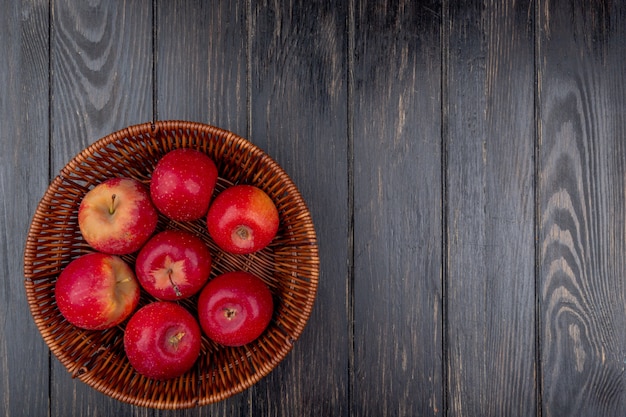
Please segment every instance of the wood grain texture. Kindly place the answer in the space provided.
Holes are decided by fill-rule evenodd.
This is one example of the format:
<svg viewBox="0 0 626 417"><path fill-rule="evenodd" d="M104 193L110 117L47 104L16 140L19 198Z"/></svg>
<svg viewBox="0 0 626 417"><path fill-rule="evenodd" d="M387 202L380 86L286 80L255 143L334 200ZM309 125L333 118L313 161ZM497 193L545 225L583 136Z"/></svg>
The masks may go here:
<svg viewBox="0 0 626 417"><path fill-rule="evenodd" d="M48 351L30 315L25 295L22 255L31 218L39 199L48 184L48 50L46 42L48 29L48 2L33 3L4 1L0 5L0 87L0 143L2 147L0 159L0 220L2 235L0 242L0 380L0 415L15 416L48 415Z"/></svg>
<svg viewBox="0 0 626 417"><path fill-rule="evenodd" d="M56 175L63 166L81 150L99 138L129 125L152 120L152 13L151 4L144 1L142 8L133 3L111 2L89 2L67 0L53 3L51 40L52 70L51 76L53 128L51 142L52 174ZM52 360L51 416L118 415L150 415L150 410L130 406L106 396L77 380L72 380L70 375L57 359Z"/></svg>
<svg viewBox="0 0 626 417"><path fill-rule="evenodd" d="M226 0L213 2L195 1L158 1L156 12L157 32L157 85L157 117L162 120L178 119L208 123L234 132L245 137L248 127L246 74L247 62L246 46L247 40L247 24L245 1L233 1ZM197 409L158 412L158 416L240 416L249 415L249 404L251 400L251 392L247 391L231 397L224 401Z"/></svg>
<svg viewBox="0 0 626 417"><path fill-rule="evenodd" d="M626 5L610 0L427 1L331 0L140 1L0 0L0 223L0 416L271 416L622 417L626 408L626 92ZM23 288L22 251L30 219L51 178L79 151L109 132L157 117L188 119L214 124L245 136L268 152L291 175L309 205L318 234L321 264L319 293L309 325L289 356L272 373L250 389L223 402L195 410L161 411L128 406L101 394L72 377L50 354L30 317Z"/></svg>
<svg viewBox="0 0 626 417"><path fill-rule="evenodd" d="M626 405L626 384L624 378L626 367L626 295L624 254L626 250L624 225L626 212L626 117L626 44L625 7L611 2L552 2L541 2L541 12L539 63L541 134L539 187L540 227L541 302L542 390L544 416L622 416Z"/></svg>
<svg viewBox="0 0 626 417"><path fill-rule="evenodd" d="M52 56L53 130L52 146L53 168L58 171L65 163L79 151L103 136L127 126L151 120L153 108L152 77L153 60L152 47L152 5L148 2L137 4L102 1L87 2L74 0L64 0L53 3L51 51Z"/></svg>
<svg viewBox="0 0 626 417"><path fill-rule="evenodd" d="M254 386L251 415L276 416L347 416L349 411L348 392L349 343L347 309L349 212L346 208L348 200L347 158L347 2L326 1L304 2L286 0L252 2L250 44L251 140L275 158L297 185L312 214L319 243L320 271L318 295L309 323L287 358L267 377Z"/></svg>
<svg viewBox="0 0 626 417"><path fill-rule="evenodd" d="M162 120L180 119L208 123L234 132L244 137L248 134L247 87L247 10L245 1L211 1L158 1L156 22L157 28L157 86L157 117Z"/></svg>
<svg viewBox="0 0 626 417"><path fill-rule="evenodd" d="M530 416L535 414L535 353L534 202L534 71L533 4L529 2L476 2L452 4L449 11L449 43L448 90L449 134L447 150L448 241L448 340L449 416Z"/></svg>
<svg viewBox="0 0 626 417"><path fill-rule="evenodd" d="M442 343L442 240L441 115L440 2L388 2L355 1L354 30L353 152L354 164L354 366L353 416L434 416L443 414Z"/></svg>

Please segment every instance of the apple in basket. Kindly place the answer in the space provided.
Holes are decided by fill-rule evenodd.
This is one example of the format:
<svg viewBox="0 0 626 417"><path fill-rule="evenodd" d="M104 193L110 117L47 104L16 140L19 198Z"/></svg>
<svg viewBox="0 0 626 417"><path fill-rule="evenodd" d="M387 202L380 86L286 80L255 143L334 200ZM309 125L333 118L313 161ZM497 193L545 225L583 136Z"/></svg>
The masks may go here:
<svg viewBox="0 0 626 417"><path fill-rule="evenodd" d="M97 185L85 194L78 209L78 218L79 228L85 241L93 248L101 252L118 255L128 254L139 250L156 229L158 218L158 212L152 203L147 189L139 181L129 178L112 178Z"/></svg>
<svg viewBox="0 0 626 417"><path fill-rule="evenodd" d="M215 243L224 251L236 254L247 254L263 249L272 241L276 234L279 226L279 214L276 206L270 197L260 188L250 185L236 185L228 188L219 194L214 200L209 209L207 216L207 228Z"/></svg>
<svg viewBox="0 0 626 417"><path fill-rule="evenodd" d="M218 177L218 172L215 164L211 158L202 152L188 148L181 148L169 152L160 159L153 171L150 186L150 193L153 201L159 211L172 220L181 221L187 221L196 220L206 215Z"/></svg>
<svg viewBox="0 0 626 417"><path fill-rule="evenodd" d="M164 380L178 377L191 369L199 356L201 345L201 330L194 316L182 306L170 301L156 301L141 308L133 315L127 323L123 339L125 351L130 363L137 372L147 377L159 380Z"/></svg>
<svg viewBox="0 0 626 417"><path fill-rule="evenodd" d="M212 259L209 249L199 237L188 232L177 230L165 230L158 233L148 240L139 252L136 260L135 271L139 282L146 291L155 297L162 300L175 300L189 297L197 292L204 286L210 275Z"/></svg>
<svg viewBox="0 0 626 417"><path fill-rule="evenodd" d="M132 314L138 304L140 296L140 287L130 266L118 256L95 252L80 256L72 261L62 270L55 284L55 297L57 306L60 312L69 322L78 327L90 330L101 330L113 327L119 324Z"/></svg>
<svg viewBox="0 0 626 417"><path fill-rule="evenodd" d="M231 271L222 274L211 280L200 293L197 306L200 325L206 335L214 341L226 346L240 346L251 342L258 338L268 326L273 314L273 300L271 291L261 279L250 273L242 271Z"/></svg>

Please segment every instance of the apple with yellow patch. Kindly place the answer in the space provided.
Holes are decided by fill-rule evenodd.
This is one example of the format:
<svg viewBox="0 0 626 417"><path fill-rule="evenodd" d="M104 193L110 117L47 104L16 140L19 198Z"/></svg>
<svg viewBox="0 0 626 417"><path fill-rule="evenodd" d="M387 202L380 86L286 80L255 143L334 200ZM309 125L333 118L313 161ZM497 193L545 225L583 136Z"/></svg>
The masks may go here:
<svg viewBox="0 0 626 417"><path fill-rule="evenodd" d="M151 201L149 193L142 183L134 179L128 178L112 178L99 184L85 194L81 202L78 212L78 218L79 228L84 239L91 247L101 252L117 255L129 254L138 251L142 246L155 231L159 214Z"/></svg>
<svg viewBox="0 0 626 417"><path fill-rule="evenodd" d="M209 249L201 238L191 233L180 230L171 230L167 229L154 235L141 249L136 260L135 270L141 286L149 293L158 299L171 301L190 297L199 291L208 280L211 270L212 259Z"/></svg>
<svg viewBox="0 0 626 417"><path fill-rule="evenodd" d="M71 261L60 274L55 285L55 294L56 304L60 312L69 322L78 327L89 330L102 330L116 326L129 317L138 305L140 296L140 288L132 268L118 256L94 252L79 257Z"/></svg>

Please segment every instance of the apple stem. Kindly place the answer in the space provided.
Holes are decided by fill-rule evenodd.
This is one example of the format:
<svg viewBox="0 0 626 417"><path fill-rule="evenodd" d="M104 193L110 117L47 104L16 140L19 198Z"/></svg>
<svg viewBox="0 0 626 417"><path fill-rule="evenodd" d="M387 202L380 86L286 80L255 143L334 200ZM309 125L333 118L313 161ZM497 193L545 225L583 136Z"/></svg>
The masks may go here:
<svg viewBox="0 0 626 417"><path fill-rule="evenodd" d="M172 275L172 271L170 270L168 274L169 279L171 284L172 284L174 291L177 297L181 297L182 295L182 294L179 288L175 282L173 280Z"/></svg>
<svg viewBox="0 0 626 417"><path fill-rule="evenodd" d="M111 205L109 209L109 214L111 214L111 215L115 213L115 204L116 194L112 194L111 199Z"/></svg>

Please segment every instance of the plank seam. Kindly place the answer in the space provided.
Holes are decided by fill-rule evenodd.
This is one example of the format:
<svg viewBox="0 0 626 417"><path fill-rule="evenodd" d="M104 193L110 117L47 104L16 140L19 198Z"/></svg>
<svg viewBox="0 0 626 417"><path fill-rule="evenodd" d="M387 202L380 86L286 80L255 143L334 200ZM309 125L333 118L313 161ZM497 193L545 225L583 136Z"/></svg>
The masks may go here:
<svg viewBox="0 0 626 417"><path fill-rule="evenodd" d="M246 0L245 2L246 12L245 10L246 20L245 25L247 33L246 34L246 46L245 44L246 52L246 104L245 102L247 119L246 122L246 129L247 137L251 139L252 137L252 54L253 32L252 4L252 0Z"/></svg>
<svg viewBox="0 0 626 417"><path fill-rule="evenodd" d="M157 40L158 32L158 9L157 0L152 0L152 37L151 41L152 55L152 115L153 127L158 118L158 92L157 88L158 82L157 66L158 62L158 38Z"/></svg>
<svg viewBox="0 0 626 417"><path fill-rule="evenodd" d="M348 254L347 266L348 270L348 277L346 285L347 301L346 305L348 321L348 386L347 390L348 410L348 416L356 417L356 408L353 402L356 382L355 367L356 356L355 339L355 274L354 270L355 258L354 231L354 137L354 72L356 9L355 0L348 0L348 24L347 83L347 125L347 163L348 211Z"/></svg>
<svg viewBox="0 0 626 417"><path fill-rule="evenodd" d="M252 122L252 59L253 29L252 6L252 0L245 0L245 28L246 32L245 45L245 77L246 87L245 100L246 122L246 133L249 140L253 139L252 130L253 129ZM253 406L252 406L254 399L253 394L253 390L249 389L247 392L247 413L248 417L253 417Z"/></svg>
<svg viewBox="0 0 626 417"><path fill-rule="evenodd" d="M442 362L441 366L442 378L442 413L444 417L448 417L449 409L448 399L449 395L449 358L448 345L449 341L448 326L448 266L449 258L448 253L449 235L448 212L448 154L449 128L449 95L448 72L450 39L449 6L448 0L443 0L441 4L440 41L441 78L440 82L441 118L440 122L441 136L441 226L441 295L442 327Z"/></svg>
<svg viewBox="0 0 626 417"><path fill-rule="evenodd" d="M541 142L541 122L540 61L541 39L540 0L534 1L534 22L533 26L534 46L533 54L534 58L534 145L533 165L534 211L533 215L534 227L534 245L535 267L534 273L535 311L535 388L536 416L539 417L543 416L542 395L542 373L541 354L542 350L541 329L541 282L540 247L539 243L540 235L540 189L539 179L541 167L539 158Z"/></svg>
<svg viewBox="0 0 626 417"><path fill-rule="evenodd" d="M48 65L48 162L48 183L51 183L54 175L52 170L53 162L52 154L53 150L52 144L53 130L53 65L52 48L53 44L52 40L53 34L53 0L48 0L48 43L47 41ZM53 380L52 373L53 361L50 349L47 350L47 359L48 373L47 377L48 381L47 400L47 413L48 417L52 417L52 384Z"/></svg>

